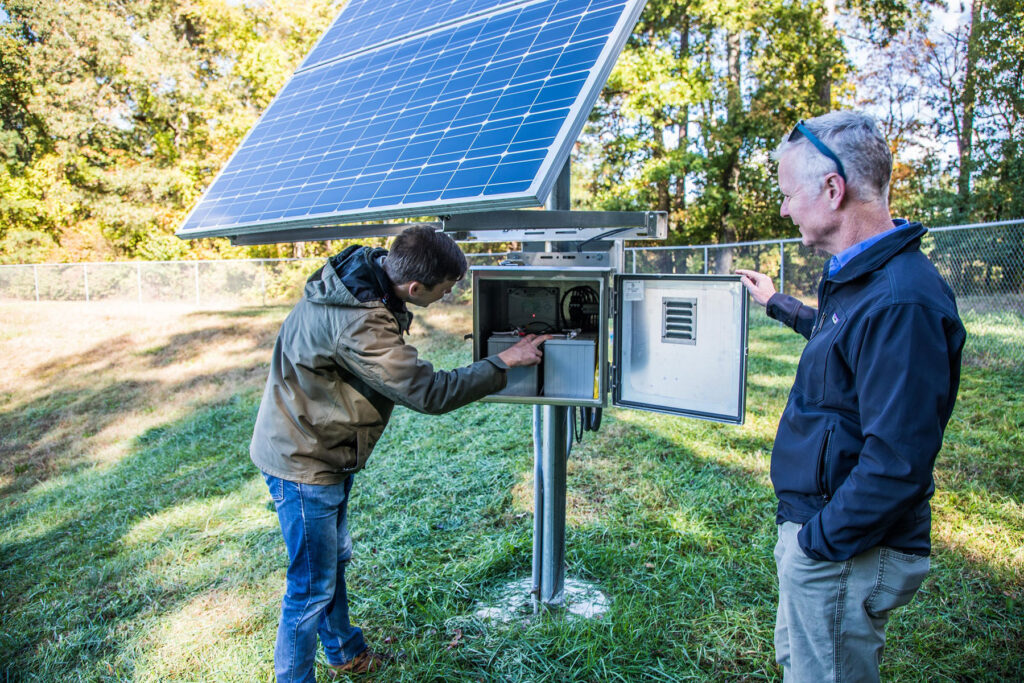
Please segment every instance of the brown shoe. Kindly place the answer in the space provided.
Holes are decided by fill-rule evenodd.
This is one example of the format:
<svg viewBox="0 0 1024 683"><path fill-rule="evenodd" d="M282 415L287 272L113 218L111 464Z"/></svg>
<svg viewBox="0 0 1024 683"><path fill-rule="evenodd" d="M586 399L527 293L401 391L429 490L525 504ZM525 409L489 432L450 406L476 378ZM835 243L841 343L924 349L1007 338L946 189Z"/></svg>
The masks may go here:
<svg viewBox="0 0 1024 683"><path fill-rule="evenodd" d="M344 664L335 666L327 663L327 668L333 679L337 678L344 674L359 674L372 673L377 671L385 665L389 658L385 655L374 651L368 648L357 655L352 659Z"/></svg>

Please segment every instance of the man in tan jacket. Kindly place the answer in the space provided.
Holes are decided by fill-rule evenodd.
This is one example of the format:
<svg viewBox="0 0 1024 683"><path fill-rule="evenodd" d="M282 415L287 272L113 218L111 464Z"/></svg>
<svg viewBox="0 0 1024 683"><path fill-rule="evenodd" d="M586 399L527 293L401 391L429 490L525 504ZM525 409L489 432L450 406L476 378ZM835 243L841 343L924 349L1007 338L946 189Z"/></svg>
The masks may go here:
<svg viewBox="0 0 1024 683"><path fill-rule="evenodd" d="M416 226L397 236L390 250L353 246L334 256L308 279L303 297L283 323L274 348L269 376L257 417L250 449L251 458L263 473L275 504L290 560L275 649L275 670L278 682L314 682L316 639L319 634L332 673L374 671L383 660L367 646L360 628L350 625L344 571L353 549L345 515L354 473L363 468L396 403L424 413L438 414L450 411L505 388L507 368L539 364L544 336L529 336L501 353L452 371L437 371L403 340L412 318L405 304L426 306L440 299L467 271L466 257L448 235Z"/></svg>

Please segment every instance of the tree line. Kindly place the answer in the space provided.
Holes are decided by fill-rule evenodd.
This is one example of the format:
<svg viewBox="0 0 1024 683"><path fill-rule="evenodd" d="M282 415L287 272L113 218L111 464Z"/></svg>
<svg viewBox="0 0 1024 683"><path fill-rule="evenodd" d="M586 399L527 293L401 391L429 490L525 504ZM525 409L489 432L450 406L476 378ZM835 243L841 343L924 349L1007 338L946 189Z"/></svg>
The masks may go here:
<svg viewBox="0 0 1024 683"><path fill-rule="evenodd" d="M573 195L575 208L661 210L670 213L670 243L722 243L792 235L792 227L780 218L770 152L796 121L840 107L865 107L878 117L896 157L892 199L894 213L938 225L1024 216L1024 0L972 0L951 8L926 0L649 0L574 152ZM141 0L0 0L0 262L277 256L301 253L302 246L231 247L225 240L180 241L172 234L244 135L341 8L335 1ZM308 244L306 253L325 253L338 245Z"/></svg>

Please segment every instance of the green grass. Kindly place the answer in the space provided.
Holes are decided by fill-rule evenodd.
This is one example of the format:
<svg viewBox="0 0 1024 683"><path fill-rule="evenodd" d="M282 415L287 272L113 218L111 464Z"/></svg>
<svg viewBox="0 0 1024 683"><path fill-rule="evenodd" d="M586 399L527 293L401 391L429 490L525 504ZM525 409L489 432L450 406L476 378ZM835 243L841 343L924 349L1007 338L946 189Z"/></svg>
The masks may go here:
<svg viewBox="0 0 1024 683"><path fill-rule="evenodd" d="M774 499L767 473L772 439L800 355L800 338L775 324L751 329L747 422L741 428L624 410L607 410L602 428L575 447L568 467L567 576L595 582L611 599L610 612L593 621L544 616L501 623L479 620L475 610L531 571L532 442L529 407L480 403L438 418L398 409L366 470L357 476L351 507L355 554L349 573L353 615L373 644L399 656L383 681L600 681L779 680L771 646L774 617ZM78 305L94 338L79 334L0 378L0 672L10 681L270 681L273 642L286 558L268 494L246 451L265 368L281 309L169 315L147 332L137 319L88 321L92 308ZM970 363L936 472L933 569L917 598L890 621L882 678L897 681L1024 680L1024 413L1021 369ZM436 365L449 368L468 361L465 309L443 308L418 316L421 332L413 340ZM68 309L24 306L16 310L19 330L0 342L5 358L34 335L42 345L53 325L32 315L68 319Z"/></svg>

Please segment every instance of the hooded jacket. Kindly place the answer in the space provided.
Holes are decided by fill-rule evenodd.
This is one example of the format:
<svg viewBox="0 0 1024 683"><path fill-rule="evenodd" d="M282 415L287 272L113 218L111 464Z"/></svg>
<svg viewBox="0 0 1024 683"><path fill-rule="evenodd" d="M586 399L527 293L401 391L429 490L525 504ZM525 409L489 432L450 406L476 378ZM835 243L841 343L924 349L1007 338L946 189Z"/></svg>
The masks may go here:
<svg viewBox="0 0 1024 683"><path fill-rule="evenodd" d="M249 454L261 471L289 481L323 485L339 483L350 474L363 468L389 419L395 402L423 413L439 414L450 411L505 388L507 366L496 355L452 371L435 371L430 363L419 358L416 349L403 340L413 317L391 291L391 283L380 264L388 252L354 245L331 259L307 280L302 298L285 320L275 342L268 379L255 423Z"/></svg>
<svg viewBox="0 0 1024 683"><path fill-rule="evenodd" d="M808 338L776 437L771 460L771 477L778 500L777 521L802 523L798 538L802 550L814 560L843 561L880 544L915 556L930 554L930 498L934 491L932 469L958 392L962 348L966 337L951 290L919 247L926 230L915 222L886 237L856 256L832 277L825 274L819 286L817 311L782 293L773 295L767 306L768 315L788 325Z"/></svg>

